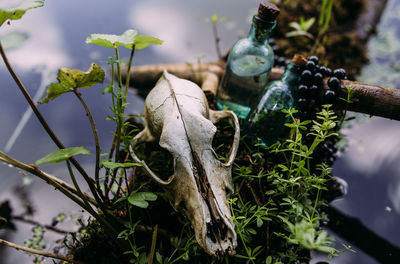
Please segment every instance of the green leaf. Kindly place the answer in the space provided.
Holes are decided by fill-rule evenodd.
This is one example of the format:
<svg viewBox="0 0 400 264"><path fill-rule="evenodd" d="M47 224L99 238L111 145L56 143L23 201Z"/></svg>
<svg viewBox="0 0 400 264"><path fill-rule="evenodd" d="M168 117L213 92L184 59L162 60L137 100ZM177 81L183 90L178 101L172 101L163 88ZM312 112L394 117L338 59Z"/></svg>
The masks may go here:
<svg viewBox="0 0 400 264"><path fill-rule="evenodd" d="M132 29L130 29L125 31L122 35L104 34L92 34L87 37L86 42L88 44L94 44L105 47L110 48L117 48L120 46L124 46L125 48L132 49L135 39L136 34L137 36L137 31Z"/></svg>
<svg viewBox="0 0 400 264"><path fill-rule="evenodd" d="M94 44L105 47L110 48L117 48L120 46L130 49L132 49L134 43L135 45L135 49L138 50L143 49L147 47L152 44L161 44L164 42L157 38L149 36L141 35L137 35L137 30L130 29L126 31L121 35L105 34L91 34L86 40L86 44Z"/></svg>
<svg viewBox="0 0 400 264"><path fill-rule="evenodd" d="M58 83L52 83L47 86L46 97L37 102L40 103L46 103L50 100L53 100L59 96L65 93L70 92L78 88L87 88L92 86L97 83L101 83L104 82L105 74L103 70L96 64L92 63L91 67L85 72L75 69L70 69L63 67L58 71Z"/></svg>
<svg viewBox="0 0 400 264"><path fill-rule="evenodd" d="M22 46L24 42L28 39L28 34L24 32L18 31L14 32L11 32L7 34L1 36L0 39L4 49L7 50L16 49Z"/></svg>
<svg viewBox="0 0 400 264"><path fill-rule="evenodd" d="M131 194L128 198L128 202L132 204L133 205L143 208L147 208L149 204L148 203L147 201L154 201L157 199L157 195L153 193L149 192L134 192L136 193L131 193Z"/></svg>
<svg viewBox="0 0 400 264"><path fill-rule="evenodd" d="M22 3L16 7L10 8L1 8L0 11L0 27L7 19L14 20L18 20L24 15L27 10L43 6L44 4L44 0L26 0L26 1Z"/></svg>
<svg viewBox="0 0 400 264"><path fill-rule="evenodd" d="M149 36L141 35L137 35L134 41L136 51L137 50L143 49L147 47L152 44L162 45L163 41L157 38Z"/></svg>
<svg viewBox="0 0 400 264"><path fill-rule="evenodd" d="M101 164L103 167L111 169L121 168L132 167L136 166L137 167L142 166L142 164L138 163L122 163L114 162L103 160Z"/></svg>
<svg viewBox="0 0 400 264"><path fill-rule="evenodd" d="M81 146L82 147L74 147L62 149L55 151L36 161L35 164L38 165L44 163L55 163L67 160L68 159L73 156L80 154L89 155L91 154L90 151Z"/></svg>

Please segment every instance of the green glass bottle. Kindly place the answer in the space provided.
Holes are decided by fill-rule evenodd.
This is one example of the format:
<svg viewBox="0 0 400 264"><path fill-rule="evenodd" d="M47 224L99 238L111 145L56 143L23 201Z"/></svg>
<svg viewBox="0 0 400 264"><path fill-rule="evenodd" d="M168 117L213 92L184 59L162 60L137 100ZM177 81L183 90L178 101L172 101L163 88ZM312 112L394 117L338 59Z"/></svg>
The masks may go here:
<svg viewBox="0 0 400 264"><path fill-rule="evenodd" d="M254 139L259 138L264 145L269 146L273 144L286 134L287 128L284 124L288 122L288 119L282 111L282 110L294 107L297 87L299 84L302 65L304 65L307 60L302 56L296 54L288 66L281 79L281 80L272 82L266 86L259 102L251 111L245 123L245 130L248 135Z"/></svg>
<svg viewBox="0 0 400 264"><path fill-rule="evenodd" d="M225 106L236 113L239 118L245 119L250 111L251 106L254 100L263 90L268 81L270 73L274 63L274 56L272 48L268 43L271 32L276 24L276 18L280 11L276 6L266 1L261 1L258 11L258 14L254 16L251 28L248 36L237 41L231 49L228 58L225 72L217 92L216 105L218 109L222 110Z"/></svg>

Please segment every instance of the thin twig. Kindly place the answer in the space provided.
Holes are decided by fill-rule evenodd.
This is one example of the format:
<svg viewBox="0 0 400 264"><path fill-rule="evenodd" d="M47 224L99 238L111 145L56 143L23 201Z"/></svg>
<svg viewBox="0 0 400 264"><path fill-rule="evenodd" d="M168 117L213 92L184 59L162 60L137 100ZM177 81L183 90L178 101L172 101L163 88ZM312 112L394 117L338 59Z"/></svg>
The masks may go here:
<svg viewBox="0 0 400 264"><path fill-rule="evenodd" d="M130 55L130 58L128 62L127 74L125 86L125 92L124 105L125 105L127 98L129 85L130 79L130 73L129 75L131 68L132 62L135 52L135 44L133 44Z"/></svg>
<svg viewBox="0 0 400 264"><path fill-rule="evenodd" d="M221 54L219 43L220 43L220 39L218 35L217 28L217 22L212 21L212 26L213 32L215 43L216 50L218 59L221 60L222 58L222 52Z"/></svg>
<svg viewBox="0 0 400 264"><path fill-rule="evenodd" d="M22 222L27 224L34 225L40 225L44 227L46 229L52 231L56 233L65 235L66 234L72 233L72 231L70 231L62 230L53 226L49 225L43 225L40 223L34 220L25 218L25 217L21 215L18 215L14 216L10 216L11 220L14 220Z"/></svg>
<svg viewBox="0 0 400 264"><path fill-rule="evenodd" d="M8 164L12 165L30 173L40 178L45 181L49 184L56 188L61 190L62 189L69 194L67 196L75 195L79 196L79 195L76 189L67 183L41 170L34 165L29 165L19 161L15 159L1 151L0 152L0 160ZM92 204L97 207L98 206L96 201L86 193L83 193L83 197Z"/></svg>
<svg viewBox="0 0 400 264"><path fill-rule="evenodd" d="M105 218L99 216L99 214L89 205L84 202L94 200L89 196L85 196L82 192L80 193L83 197L71 186L55 177L48 174L40 170L34 165L28 165L21 162L12 158L6 154L0 151L0 161L4 161L5 163L10 164L21 169L39 177L44 180L49 184L53 186L89 213L94 217L102 224L107 228L107 232L110 232L113 236L118 234L114 225L118 225L114 218L106 220L106 217L112 218L109 214L103 211ZM111 224L113 222L114 226Z"/></svg>
<svg viewBox="0 0 400 264"><path fill-rule="evenodd" d="M77 261L73 259L60 255L52 253L46 252L41 251L33 249L23 246L4 240L0 238L0 244L2 244L6 246L14 248L18 250L22 250L29 253L39 255L50 258L53 258L65 261L76 264L85 264L85 262Z"/></svg>

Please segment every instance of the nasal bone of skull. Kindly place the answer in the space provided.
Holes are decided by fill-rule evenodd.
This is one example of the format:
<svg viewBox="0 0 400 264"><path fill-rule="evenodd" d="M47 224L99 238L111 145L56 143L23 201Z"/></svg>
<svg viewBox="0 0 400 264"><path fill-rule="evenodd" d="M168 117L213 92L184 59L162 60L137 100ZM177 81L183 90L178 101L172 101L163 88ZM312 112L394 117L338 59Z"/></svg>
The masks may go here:
<svg viewBox="0 0 400 264"><path fill-rule="evenodd" d="M213 192L213 188L207 178L206 171L196 157L193 160L182 157L176 160L174 181L166 189L175 210L182 212L190 221L195 233L196 240L208 254L213 255L234 254L234 250L236 246L236 235L232 221L230 217L229 209L226 202L225 193L220 197L225 188L222 188L221 193ZM220 169L226 169L221 167Z"/></svg>
<svg viewBox="0 0 400 264"><path fill-rule="evenodd" d="M234 249L236 246L236 234L234 229L234 225L230 219L231 214L227 204L227 189L231 191L230 181L226 180L230 178L230 167L226 167L214 156L211 143L215 128L210 129L206 126L214 126L209 120L204 119L202 129L196 129L197 132L188 132L189 138L197 136L197 139L191 141L190 152L184 147L176 147L177 132L172 135L167 130L163 132L159 142L161 146L171 152L174 157L174 179L166 189L175 210L180 211L189 219L195 232L195 236L197 241L205 250L208 254L212 255L229 253L234 255ZM195 133L202 133L202 140L199 140L200 136ZM191 130L191 125L188 125L186 129ZM204 131L200 130L207 130L208 132L206 137ZM192 116L192 120L196 121L196 117ZM201 121L197 120L196 125ZM210 136L210 140L205 138Z"/></svg>

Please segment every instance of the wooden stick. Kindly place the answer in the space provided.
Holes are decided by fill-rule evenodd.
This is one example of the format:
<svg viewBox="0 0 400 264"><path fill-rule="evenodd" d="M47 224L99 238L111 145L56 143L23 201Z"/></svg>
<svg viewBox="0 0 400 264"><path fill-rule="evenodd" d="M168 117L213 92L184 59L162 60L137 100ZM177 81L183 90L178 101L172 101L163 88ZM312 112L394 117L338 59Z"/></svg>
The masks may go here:
<svg viewBox="0 0 400 264"><path fill-rule="evenodd" d="M34 254L39 255L46 257L53 258L65 261L76 264L86 264L83 262L74 260L64 256L47 252L45 252L33 249L23 246L4 240L0 238L0 244L2 244L6 246L14 248L18 250L22 250L26 252Z"/></svg>
<svg viewBox="0 0 400 264"><path fill-rule="evenodd" d="M149 65L133 67L131 71L131 85L141 90L144 89L144 95L153 87L161 75L164 69L178 77L190 80L200 85L209 99L215 96L218 86L219 80L224 73L225 63L221 61L213 63L191 64L177 64L155 65ZM352 102L347 105L339 99L335 105L340 108L347 108L351 111L362 113L370 115L383 117L400 121L400 90L396 89L386 88L374 85L367 84L354 81L344 80L338 93L338 97L347 98L348 91L347 87L350 86L353 93ZM282 69L273 68L270 76L270 80L277 80L281 78L283 73ZM324 90L328 89L327 82L325 78L323 85ZM320 96L324 96L322 92Z"/></svg>
<svg viewBox="0 0 400 264"><path fill-rule="evenodd" d="M379 116L400 121L400 90L396 89L380 87L380 86L371 85L353 81L343 80L340 91L338 91L338 96L342 98L347 98L348 91L347 86L350 86L352 90L352 95L350 99L353 103L348 104L348 110L362 113L374 116ZM338 102L339 106L346 107L344 102ZM328 87L325 79L324 83L325 89Z"/></svg>

